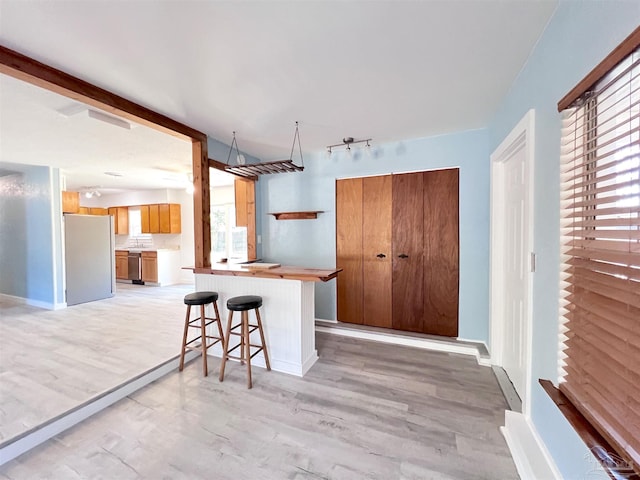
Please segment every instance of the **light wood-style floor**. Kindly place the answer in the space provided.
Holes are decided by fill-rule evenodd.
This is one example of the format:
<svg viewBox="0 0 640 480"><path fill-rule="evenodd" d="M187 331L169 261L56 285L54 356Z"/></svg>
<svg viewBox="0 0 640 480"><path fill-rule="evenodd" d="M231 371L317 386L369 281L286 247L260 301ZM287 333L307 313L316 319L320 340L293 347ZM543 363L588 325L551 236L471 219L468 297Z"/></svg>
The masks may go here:
<svg viewBox="0 0 640 480"><path fill-rule="evenodd" d="M141 286L117 283L117 295L112 298L78 305L55 311L41 309L17 303L8 297L0 297L0 443L15 437L99 394L165 361L179 353L185 312L183 298L185 294L194 290L194 285L180 285L164 287Z"/></svg>
<svg viewBox="0 0 640 480"><path fill-rule="evenodd" d="M190 362L182 373L175 371L75 427L0 468L1 479L161 479L385 479L518 479L515 467L499 429L507 406L490 367L480 367L472 357L385 344L320 333L316 334L320 359L303 379L254 367L254 389L246 390L244 367L232 362L222 384L214 373L204 379L199 361ZM219 359L211 358L210 372L219 369Z"/></svg>

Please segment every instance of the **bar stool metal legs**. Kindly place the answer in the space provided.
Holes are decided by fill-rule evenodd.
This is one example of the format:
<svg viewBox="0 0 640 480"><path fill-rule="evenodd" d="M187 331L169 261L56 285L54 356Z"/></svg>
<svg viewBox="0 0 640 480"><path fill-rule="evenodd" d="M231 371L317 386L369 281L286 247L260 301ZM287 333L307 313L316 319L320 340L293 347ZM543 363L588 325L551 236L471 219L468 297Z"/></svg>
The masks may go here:
<svg viewBox="0 0 640 480"><path fill-rule="evenodd" d="M220 381L224 380L226 361L231 358L240 360L241 364L247 363L247 387L252 389L251 359L262 350L265 360L266 369L271 370L259 309L262 304L262 298L258 296L240 296L228 299L227 306L229 312L220 372ZM250 334L256 330L259 330L260 340L260 345L251 344ZM230 339L232 335L236 335L240 337L239 343L230 349ZM254 310L256 317L256 324L250 324L248 318L248 314L250 310ZM233 325L233 315L235 311L239 311L241 315L240 323ZM232 356L228 354L236 349L240 349L239 356ZM240 327L240 333L233 331ZM256 349L252 355L251 346Z"/></svg>
<svg viewBox="0 0 640 480"><path fill-rule="evenodd" d="M179 371L183 370L186 350L193 350L202 352L203 370L203 376L208 376L207 354L207 350L221 341L224 346L224 336L217 304L218 292L195 292L184 296L184 302L187 306L183 335L181 353L180 358ZM211 335L207 335L206 328L216 322L219 336ZM215 313L215 318L206 317L205 307L212 302ZM194 319L190 319L191 309L192 306L200 306L200 316ZM187 342L188 336L189 328L196 328L200 330L199 335Z"/></svg>

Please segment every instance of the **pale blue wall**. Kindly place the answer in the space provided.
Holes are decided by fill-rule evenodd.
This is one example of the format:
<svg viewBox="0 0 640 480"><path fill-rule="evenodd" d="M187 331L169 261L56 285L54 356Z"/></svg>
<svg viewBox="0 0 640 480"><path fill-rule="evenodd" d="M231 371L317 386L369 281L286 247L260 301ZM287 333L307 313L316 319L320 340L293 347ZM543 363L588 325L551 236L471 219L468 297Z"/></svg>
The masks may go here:
<svg viewBox="0 0 640 480"><path fill-rule="evenodd" d="M452 134L374 146L371 159L360 154L349 160L341 150L328 158L324 152L306 156L304 160L305 172L262 176L258 182L260 195L258 216L262 219L262 249L264 259L284 264L323 268L335 267L335 180L340 178L456 167L460 168L460 337L483 341L488 339L489 202L489 165L488 132L482 129ZM336 319L336 281L316 284L316 318ZM268 212L318 210L325 211L315 220L275 220Z"/></svg>
<svg viewBox="0 0 640 480"><path fill-rule="evenodd" d="M533 287L533 351L532 420L565 478L584 478L593 468L593 462L585 447L537 383L539 378L557 379L559 250L559 164L560 116L557 110L557 102L630 33L640 24L640 2L636 1L562 1L523 70L503 102L490 126L491 146L492 152L529 109L535 109L535 139L534 248L538 255Z"/></svg>
<svg viewBox="0 0 640 480"><path fill-rule="evenodd" d="M54 261L53 244L54 228L52 216L52 183L55 175L50 168L3 163L1 169L19 173L2 178L2 188L0 192L0 292L28 299L35 302L53 306L56 300L56 293L54 285Z"/></svg>

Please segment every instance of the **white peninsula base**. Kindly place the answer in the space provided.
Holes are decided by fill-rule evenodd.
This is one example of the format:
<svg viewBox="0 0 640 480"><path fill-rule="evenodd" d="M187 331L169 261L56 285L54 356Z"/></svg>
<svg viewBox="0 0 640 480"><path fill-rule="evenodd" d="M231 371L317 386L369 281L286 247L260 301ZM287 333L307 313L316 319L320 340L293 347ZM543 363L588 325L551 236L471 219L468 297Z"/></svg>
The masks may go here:
<svg viewBox="0 0 640 480"><path fill-rule="evenodd" d="M260 295L263 299L263 305L260 310L272 370L302 377L318 359L315 340L314 282L294 279L272 278L263 278L252 276L238 276L195 273L196 291L215 291L219 293L218 305L224 329L228 318L226 303L229 298L241 295ZM252 365L265 366L263 354L259 353L251 360ZM208 351L221 358L223 348L217 345ZM254 312L249 312L249 323L255 323ZM213 308L209 305L206 316L213 316ZM239 316L239 312L235 312L234 319Z"/></svg>

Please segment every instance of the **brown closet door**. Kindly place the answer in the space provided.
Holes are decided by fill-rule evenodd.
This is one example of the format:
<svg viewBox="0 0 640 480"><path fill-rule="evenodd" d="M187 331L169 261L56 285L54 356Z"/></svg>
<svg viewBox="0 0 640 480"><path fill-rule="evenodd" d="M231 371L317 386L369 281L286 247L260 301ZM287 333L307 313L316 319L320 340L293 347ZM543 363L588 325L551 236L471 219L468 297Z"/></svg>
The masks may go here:
<svg viewBox="0 0 640 480"><path fill-rule="evenodd" d="M428 172L424 172L424 329L424 333L448 336L458 336L459 263L459 169L449 169Z"/></svg>
<svg viewBox="0 0 640 480"><path fill-rule="evenodd" d="M363 323L367 325L392 328L392 259L391 242L392 208L392 179L391 175L363 178L363 242L362 246L363 268L363 287L364 293L363 302Z"/></svg>
<svg viewBox="0 0 640 480"><path fill-rule="evenodd" d="M392 297L393 313L392 324L394 329L418 332L423 332L423 310L424 306L423 293L423 224L424 220L423 207L424 198L423 189L423 173L392 175L392 194L393 230L392 234L393 250Z"/></svg>
<svg viewBox="0 0 640 480"><path fill-rule="evenodd" d="M338 320L344 322L363 324L363 270L362 266L363 224L363 178L336 180L336 260L337 268L342 269L337 278L337 300Z"/></svg>

